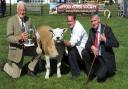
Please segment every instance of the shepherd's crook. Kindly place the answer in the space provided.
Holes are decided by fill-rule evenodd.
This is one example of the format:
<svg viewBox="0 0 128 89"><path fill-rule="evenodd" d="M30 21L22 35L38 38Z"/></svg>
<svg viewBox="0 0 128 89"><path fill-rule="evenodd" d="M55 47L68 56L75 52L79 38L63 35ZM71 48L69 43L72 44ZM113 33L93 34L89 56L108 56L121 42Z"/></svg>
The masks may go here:
<svg viewBox="0 0 128 89"><path fill-rule="evenodd" d="M108 21L111 17L111 11L109 9L105 9L107 10L104 10L104 15L106 18L106 23L107 25Z"/></svg>

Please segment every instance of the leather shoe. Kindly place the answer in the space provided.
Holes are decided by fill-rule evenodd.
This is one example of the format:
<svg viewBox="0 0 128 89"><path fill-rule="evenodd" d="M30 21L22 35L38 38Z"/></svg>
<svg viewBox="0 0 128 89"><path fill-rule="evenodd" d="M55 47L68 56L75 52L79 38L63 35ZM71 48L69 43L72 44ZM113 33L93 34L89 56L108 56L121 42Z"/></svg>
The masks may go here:
<svg viewBox="0 0 128 89"><path fill-rule="evenodd" d="M97 78L97 82L101 83L105 82L107 78L103 78L101 79Z"/></svg>
<svg viewBox="0 0 128 89"><path fill-rule="evenodd" d="M35 75L36 74L32 71L28 69L27 75L32 76L34 77Z"/></svg>
<svg viewBox="0 0 128 89"><path fill-rule="evenodd" d="M71 80L75 80L80 76L78 75L73 75L71 78Z"/></svg>

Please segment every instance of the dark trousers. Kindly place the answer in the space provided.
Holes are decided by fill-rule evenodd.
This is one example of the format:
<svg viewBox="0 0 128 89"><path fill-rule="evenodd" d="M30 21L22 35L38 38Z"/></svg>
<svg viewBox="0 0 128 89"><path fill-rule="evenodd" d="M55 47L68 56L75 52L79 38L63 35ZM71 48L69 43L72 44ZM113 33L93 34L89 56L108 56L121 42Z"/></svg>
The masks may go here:
<svg viewBox="0 0 128 89"><path fill-rule="evenodd" d="M83 50L82 53L83 60L85 61L86 70L87 76L89 73L90 72L90 77L94 77L96 74L97 78L97 79L101 80L106 78L107 77L107 73L108 71L107 66L102 56L98 56L94 59L94 54L86 50ZM93 60L96 60L95 61L92 68L91 73L90 70L90 69L92 65Z"/></svg>
<svg viewBox="0 0 128 89"><path fill-rule="evenodd" d="M80 74L80 70L78 62L81 61L82 61L80 56L76 47L71 47L73 48L69 48L68 51L68 57L71 68L72 76L76 76Z"/></svg>
<svg viewBox="0 0 128 89"><path fill-rule="evenodd" d="M27 47L23 49L23 56L31 56L35 57L39 54L36 53L36 48L38 47L33 46L31 47ZM34 58L33 57L33 59L34 59Z"/></svg>

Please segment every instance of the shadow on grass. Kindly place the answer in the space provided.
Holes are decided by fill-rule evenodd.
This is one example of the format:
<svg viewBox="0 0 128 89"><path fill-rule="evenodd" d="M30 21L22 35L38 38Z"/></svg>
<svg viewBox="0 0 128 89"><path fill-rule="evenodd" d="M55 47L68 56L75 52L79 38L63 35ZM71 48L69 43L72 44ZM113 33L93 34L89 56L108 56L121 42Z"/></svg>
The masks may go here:
<svg viewBox="0 0 128 89"><path fill-rule="evenodd" d="M68 60L67 56L64 56L61 63L61 74L65 74L69 73L70 69ZM42 72L46 72L45 63L46 63L44 59L40 59L37 65L36 65L34 73L37 74ZM57 60L55 59L51 59L50 62L51 69L51 73L50 76L53 76L51 75L56 74L57 70ZM26 73L27 75L28 70L28 66L29 62L27 63L23 66L23 67L21 75L24 76Z"/></svg>

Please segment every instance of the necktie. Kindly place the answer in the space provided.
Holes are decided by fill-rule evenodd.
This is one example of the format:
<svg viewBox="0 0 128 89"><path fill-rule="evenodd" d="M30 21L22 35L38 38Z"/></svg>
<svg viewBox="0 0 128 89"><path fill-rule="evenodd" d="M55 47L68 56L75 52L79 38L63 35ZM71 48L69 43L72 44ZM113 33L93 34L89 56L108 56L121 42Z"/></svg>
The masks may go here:
<svg viewBox="0 0 128 89"><path fill-rule="evenodd" d="M96 31L95 38L94 46L97 48L98 48L98 31Z"/></svg>
<svg viewBox="0 0 128 89"><path fill-rule="evenodd" d="M22 32L25 32L24 20L25 19L21 18L22 26Z"/></svg>

